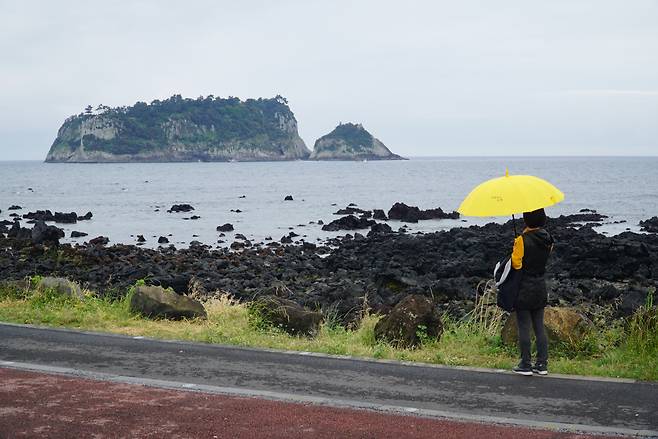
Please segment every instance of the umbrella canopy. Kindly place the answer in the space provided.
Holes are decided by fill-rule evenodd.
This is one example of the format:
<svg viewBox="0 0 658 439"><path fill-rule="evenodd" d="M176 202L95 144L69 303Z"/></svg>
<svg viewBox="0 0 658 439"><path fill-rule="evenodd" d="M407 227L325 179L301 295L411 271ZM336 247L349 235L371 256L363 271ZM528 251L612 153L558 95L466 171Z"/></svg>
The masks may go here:
<svg viewBox="0 0 658 439"><path fill-rule="evenodd" d="M486 217L491 216L506 216L524 212L528 212L553 205L564 199L564 194L550 183L540 178L528 175L510 175L506 170L506 175L483 182L471 191L457 210L461 215Z"/></svg>

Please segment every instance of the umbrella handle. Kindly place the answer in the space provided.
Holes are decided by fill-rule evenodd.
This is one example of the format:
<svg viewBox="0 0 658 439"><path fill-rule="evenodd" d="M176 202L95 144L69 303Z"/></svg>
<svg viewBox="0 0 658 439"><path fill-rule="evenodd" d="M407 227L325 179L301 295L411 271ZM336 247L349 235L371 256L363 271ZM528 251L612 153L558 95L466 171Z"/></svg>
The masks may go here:
<svg viewBox="0 0 658 439"><path fill-rule="evenodd" d="M515 219L514 214L512 214L513 226L514 230L514 234L515 238L518 236L516 228Z"/></svg>

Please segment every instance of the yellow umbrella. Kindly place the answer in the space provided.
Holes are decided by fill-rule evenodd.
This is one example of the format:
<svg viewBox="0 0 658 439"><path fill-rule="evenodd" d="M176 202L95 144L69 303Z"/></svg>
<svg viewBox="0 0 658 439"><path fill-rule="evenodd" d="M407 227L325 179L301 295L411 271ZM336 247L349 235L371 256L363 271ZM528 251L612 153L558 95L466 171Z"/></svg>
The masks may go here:
<svg viewBox="0 0 658 439"><path fill-rule="evenodd" d="M506 170L505 176L496 178L483 182L471 191L457 210L461 215L482 217L493 216L505 216L517 213L528 212L553 205L564 199L564 194L550 183L540 178L528 175L512 175Z"/></svg>

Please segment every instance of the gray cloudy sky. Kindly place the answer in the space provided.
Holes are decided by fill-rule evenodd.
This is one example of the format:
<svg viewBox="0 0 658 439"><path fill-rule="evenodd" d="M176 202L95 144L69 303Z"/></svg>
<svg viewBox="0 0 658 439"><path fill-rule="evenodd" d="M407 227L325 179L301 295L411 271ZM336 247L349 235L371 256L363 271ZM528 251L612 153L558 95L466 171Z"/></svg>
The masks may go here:
<svg viewBox="0 0 658 439"><path fill-rule="evenodd" d="M0 1L0 160L44 158L63 120L89 104L117 106L165 98L176 93L187 96L287 97L298 121L300 133L309 147L341 121L360 122L395 152L405 155L658 155L658 2L650 0L616 1L382 1L254 1Z"/></svg>

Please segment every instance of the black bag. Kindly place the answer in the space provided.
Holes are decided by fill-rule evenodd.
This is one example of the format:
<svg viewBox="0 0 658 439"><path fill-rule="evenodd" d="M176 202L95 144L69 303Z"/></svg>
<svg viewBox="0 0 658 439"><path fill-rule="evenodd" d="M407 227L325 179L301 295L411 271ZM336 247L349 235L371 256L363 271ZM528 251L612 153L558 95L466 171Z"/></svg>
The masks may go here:
<svg viewBox="0 0 658 439"><path fill-rule="evenodd" d="M494 269L494 278L498 292L497 297L497 305L504 310L510 312L514 311L514 306L518 298L520 283L522 275L522 271L520 270L513 269L511 265L511 258L509 258L497 263Z"/></svg>

